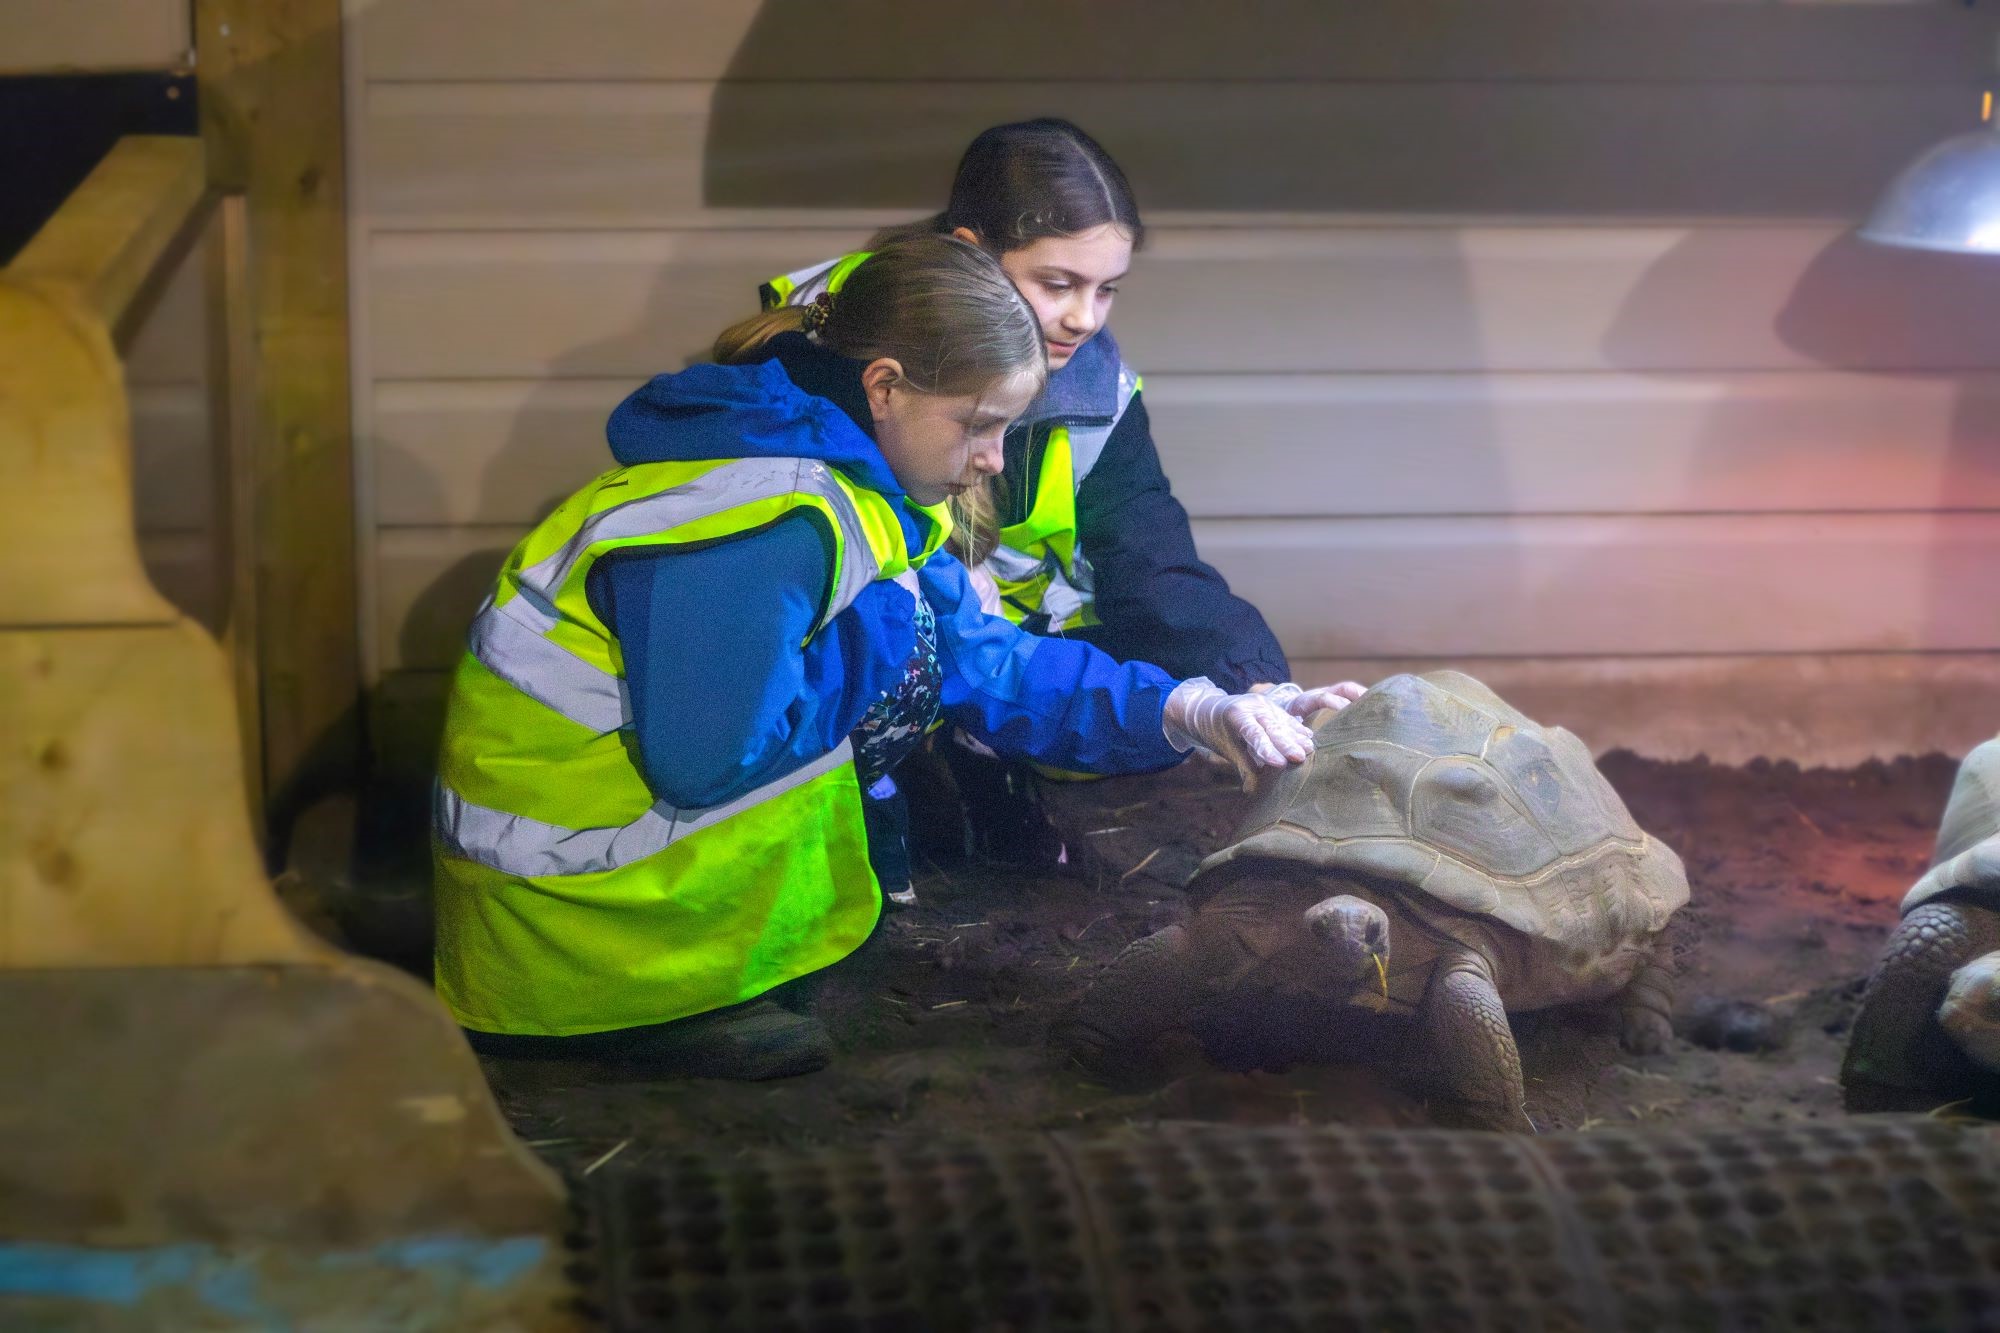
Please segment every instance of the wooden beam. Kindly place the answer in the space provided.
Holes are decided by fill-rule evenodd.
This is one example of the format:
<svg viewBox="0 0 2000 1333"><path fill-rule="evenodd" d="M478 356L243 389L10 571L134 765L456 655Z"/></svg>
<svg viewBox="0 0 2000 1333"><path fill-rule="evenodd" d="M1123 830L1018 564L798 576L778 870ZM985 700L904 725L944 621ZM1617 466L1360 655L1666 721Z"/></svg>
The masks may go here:
<svg viewBox="0 0 2000 1333"><path fill-rule="evenodd" d="M196 139L164 136L127 136L116 144L7 268L10 276L28 285L63 285L75 289L122 345L150 309L152 299L196 238L209 212L204 148Z"/></svg>
<svg viewBox="0 0 2000 1333"><path fill-rule="evenodd" d="M341 18L341 0L197 0L195 11L199 107L213 185L243 192L251 332L257 372L244 408L253 506L246 528L257 559L257 635L263 764L270 807L279 825L313 793L353 782L360 764L354 488L350 418Z"/></svg>
<svg viewBox="0 0 2000 1333"><path fill-rule="evenodd" d="M240 743L253 825L262 835L267 829L259 662L257 562L255 544L255 458L250 445L255 376L247 254L247 212L242 195L232 194L222 199L206 255L209 416L212 435L213 559L225 609L218 636L232 670Z"/></svg>

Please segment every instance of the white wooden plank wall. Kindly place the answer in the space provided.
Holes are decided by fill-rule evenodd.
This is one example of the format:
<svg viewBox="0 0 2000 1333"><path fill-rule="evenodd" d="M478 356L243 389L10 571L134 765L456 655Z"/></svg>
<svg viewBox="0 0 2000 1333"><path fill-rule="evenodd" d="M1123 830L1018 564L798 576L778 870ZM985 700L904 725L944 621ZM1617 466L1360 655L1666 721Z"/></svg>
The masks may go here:
<svg viewBox="0 0 2000 1333"><path fill-rule="evenodd" d="M757 280L854 246L876 226L938 205L964 140L1001 118L1067 113L1097 133L1128 168L1155 229L1113 320L1146 385L1160 447L1206 553L1263 608L1307 672L1459 661L1592 716L1597 744L1834 759L1975 740L2000 724L2000 668L2000 593L1987 573L2000 549L2000 266L1873 250L1846 235L1876 189L1921 146L1972 124L1996 48L1992 15L1951 5L1429 1L1392 6L1137 4L946 7L908 1L350 0L349 51L357 426L363 474L364 637L387 728L424 734L468 616L505 548L557 498L604 466L603 415L647 374L678 368L750 305ZM1889 682L1911 701L1906 721L1841 729L1779 706L1787 683L1802 698ZM1740 683L1755 706L1692 725L1629 707L1637 681L1692 684L1697 718ZM1946 675L1952 706L1916 705Z"/></svg>

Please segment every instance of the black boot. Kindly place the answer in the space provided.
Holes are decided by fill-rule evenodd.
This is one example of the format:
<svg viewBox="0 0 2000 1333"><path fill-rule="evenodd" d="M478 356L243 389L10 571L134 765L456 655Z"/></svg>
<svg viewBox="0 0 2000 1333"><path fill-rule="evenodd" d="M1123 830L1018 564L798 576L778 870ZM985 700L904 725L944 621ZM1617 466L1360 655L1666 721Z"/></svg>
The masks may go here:
<svg viewBox="0 0 2000 1333"><path fill-rule="evenodd" d="M536 1036L466 1032L474 1051L488 1057L586 1061L636 1068L666 1076L758 1081L809 1073L825 1067L833 1055L830 1037L819 1020L784 1008L768 999L762 998L666 1023L567 1037Z"/></svg>

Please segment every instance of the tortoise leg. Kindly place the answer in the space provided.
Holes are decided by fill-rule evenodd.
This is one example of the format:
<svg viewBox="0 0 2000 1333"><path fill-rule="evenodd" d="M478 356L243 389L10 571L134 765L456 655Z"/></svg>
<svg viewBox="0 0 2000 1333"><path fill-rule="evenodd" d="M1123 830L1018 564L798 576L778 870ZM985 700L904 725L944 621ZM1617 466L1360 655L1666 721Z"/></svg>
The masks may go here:
<svg viewBox="0 0 2000 1333"><path fill-rule="evenodd" d="M1664 945L1657 944L1635 977L1619 995L1617 1002L1621 1018L1621 1043L1628 1052L1640 1055L1658 1054L1670 1047L1673 1037L1671 1015L1673 1006L1674 978L1672 970L1662 959Z"/></svg>
<svg viewBox="0 0 2000 1333"><path fill-rule="evenodd" d="M2000 947L2000 913L1961 902L1935 901L1913 909L1894 932L1867 987L1851 1035L1841 1074L1846 1106L1849 1111L1926 1110L1963 1093L1977 1077L1977 1069L1934 1020L1955 970L1975 957Z"/></svg>
<svg viewBox="0 0 2000 1333"><path fill-rule="evenodd" d="M1936 1017L1956 1046L1984 1071L2000 1073L2000 949L1978 956L1956 970L1951 976L1946 997Z"/></svg>
<svg viewBox="0 0 2000 1333"><path fill-rule="evenodd" d="M1425 1037L1429 1067L1452 1103L1446 1113L1449 1119L1466 1123L1469 1127L1534 1132L1525 1109L1525 1092L1519 1055L1488 959L1477 953L1465 951L1441 958L1427 988L1418 1019Z"/></svg>
<svg viewBox="0 0 2000 1333"><path fill-rule="evenodd" d="M1160 1037L1188 1024L1202 988L1185 927L1174 925L1133 942L1106 967L1082 998L1074 1011L1053 1029L1051 1039L1087 1070L1102 1075L1128 1077L1145 1071Z"/></svg>

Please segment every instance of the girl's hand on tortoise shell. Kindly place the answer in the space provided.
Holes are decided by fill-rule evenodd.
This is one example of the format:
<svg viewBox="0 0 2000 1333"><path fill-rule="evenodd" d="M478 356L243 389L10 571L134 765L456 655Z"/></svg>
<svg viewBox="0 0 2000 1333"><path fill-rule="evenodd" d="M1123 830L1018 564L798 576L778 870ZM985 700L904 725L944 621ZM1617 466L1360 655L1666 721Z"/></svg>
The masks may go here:
<svg viewBox="0 0 2000 1333"><path fill-rule="evenodd" d="M1253 686L1252 690L1282 707L1294 717L1305 720L1322 710L1338 711L1362 696L1368 687L1356 681L1343 681L1335 684L1308 689L1290 681L1267 686Z"/></svg>
<svg viewBox="0 0 2000 1333"><path fill-rule="evenodd" d="M1312 731L1264 693L1229 694L1202 677L1181 683L1167 699L1164 721L1168 740L1183 749L1197 745L1230 759L1247 786L1263 768L1276 769L1303 762L1313 751Z"/></svg>

